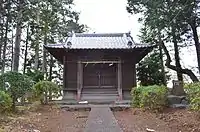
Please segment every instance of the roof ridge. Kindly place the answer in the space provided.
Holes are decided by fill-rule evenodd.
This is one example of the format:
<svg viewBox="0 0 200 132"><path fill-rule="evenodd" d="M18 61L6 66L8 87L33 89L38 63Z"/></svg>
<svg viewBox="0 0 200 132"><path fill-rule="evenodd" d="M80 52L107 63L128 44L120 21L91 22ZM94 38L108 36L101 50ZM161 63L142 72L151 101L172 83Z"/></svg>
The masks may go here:
<svg viewBox="0 0 200 132"><path fill-rule="evenodd" d="M73 33L69 35L69 37L73 37L74 34L75 37L123 37L124 35L125 34L126 34L127 37L131 37L129 32L125 33L76 33L73 34Z"/></svg>

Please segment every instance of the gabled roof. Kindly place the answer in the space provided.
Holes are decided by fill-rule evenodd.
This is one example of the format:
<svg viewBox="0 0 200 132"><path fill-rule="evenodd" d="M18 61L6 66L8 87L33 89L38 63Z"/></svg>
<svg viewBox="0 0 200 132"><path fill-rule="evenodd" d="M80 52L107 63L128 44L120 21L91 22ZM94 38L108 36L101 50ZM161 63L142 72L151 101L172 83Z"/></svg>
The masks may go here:
<svg viewBox="0 0 200 132"><path fill-rule="evenodd" d="M72 33L66 40L66 42L62 44L49 44L44 46L47 48L60 48L79 49L124 49L139 48L152 47L152 45L144 44L139 44L135 43L130 35L130 33L104 33L100 34L92 33L94 34L76 33Z"/></svg>

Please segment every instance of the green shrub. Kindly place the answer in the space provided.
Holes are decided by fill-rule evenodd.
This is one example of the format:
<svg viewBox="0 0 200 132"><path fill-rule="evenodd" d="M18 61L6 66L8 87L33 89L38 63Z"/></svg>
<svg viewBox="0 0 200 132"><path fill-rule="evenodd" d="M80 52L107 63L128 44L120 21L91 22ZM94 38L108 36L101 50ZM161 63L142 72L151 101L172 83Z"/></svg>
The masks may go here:
<svg viewBox="0 0 200 132"><path fill-rule="evenodd" d="M6 93L4 91L0 91L0 113L2 113L10 111L11 109L12 104L12 100L10 96Z"/></svg>
<svg viewBox="0 0 200 132"><path fill-rule="evenodd" d="M15 108L15 101L16 103L17 99L22 98L25 93L27 93L27 92L32 90L33 82L29 77L20 73L16 72L9 72L5 73L1 75L0 76L0 85L1 91L4 91L9 94L12 99L12 101L13 111ZM8 85L10 86L5 86Z"/></svg>
<svg viewBox="0 0 200 132"><path fill-rule="evenodd" d="M167 88L164 86L153 85L151 86L142 86L135 88L133 88L131 92L132 98L132 103L133 107L145 108L146 109L159 110L163 108L163 107L167 105Z"/></svg>
<svg viewBox="0 0 200 132"><path fill-rule="evenodd" d="M27 73L24 73L28 76L36 83L40 81L44 80L44 76L43 72L42 72L38 70L33 70L33 72L30 68L29 70L28 68Z"/></svg>
<svg viewBox="0 0 200 132"><path fill-rule="evenodd" d="M37 83L34 86L34 94L35 98L40 100L41 102L41 104L48 104L48 102L52 99L50 98L59 97L60 95L60 90L61 90L55 83L48 81L41 81Z"/></svg>
<svg viewBox="0 0 200 132"><path fill-rule="evenodd" d="M195 83L185 84L184 89L187 95L188 101L189 99L191 109L195 110L200 111L200 82Z"/></svg>

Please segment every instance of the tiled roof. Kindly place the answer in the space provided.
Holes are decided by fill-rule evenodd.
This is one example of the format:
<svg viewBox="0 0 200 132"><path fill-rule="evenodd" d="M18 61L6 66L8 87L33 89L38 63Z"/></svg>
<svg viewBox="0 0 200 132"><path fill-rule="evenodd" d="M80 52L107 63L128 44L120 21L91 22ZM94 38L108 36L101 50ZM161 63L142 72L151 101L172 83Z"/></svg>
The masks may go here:
<svg viewBox="0 0 200 132"><path fill-rule="evenodd" d="M97 33L90 34L86 34L74 33L69 36L64 44L49 44L44 47L51 48L61 48L80 49L122 49L139 48L148 47L152 47L152 45L144 44L139 44L135 43L130 35L130 33L120 33L96 34Z"/></svg>

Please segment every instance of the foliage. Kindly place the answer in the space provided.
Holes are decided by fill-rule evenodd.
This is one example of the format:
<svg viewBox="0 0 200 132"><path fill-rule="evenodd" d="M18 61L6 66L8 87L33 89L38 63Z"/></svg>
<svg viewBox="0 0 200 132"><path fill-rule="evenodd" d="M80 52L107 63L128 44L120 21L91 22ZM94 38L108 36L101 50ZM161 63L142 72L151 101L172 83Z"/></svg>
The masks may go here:
<svg viewBox="0 0 200 132"><path fill-rule="evenodd" d="M12 103L12 99L11 98L8 94L3 91L0 91L0 113L8 111L12 110L11 109Z"/></svg>
<svg viewBox="0 0 200 132"><path fill-rule="evenodd" d="M20 67L24 66L23 67L23 73L29 74L29 76L33 77L35 82L38 82L38 80L42 80L39 72L35 73L35 71L32 76L27 69L35 70L42 71L43 74L45 74L44 78L55 79L61 82L62 76L61 72L62 68L56 59L51 57L44 48L43 45L56 43L60 43L64 42L69 32L75 31L73 32L80 33L86 31L86 26L79 23L79 13L75 11L73 0L2 0L1 3L0 17L3 21L0 22L0 69L3 74L6 70L14 69L18 69L18 62ZM19 57L20 55L20 59L16 59Z"/></svg>
<svg viewBox="0 0 200 132"><path fill-rule="evenodd" d="M139 80L141 85L143 86L154 85L165 85L166 83L165 76L167 80L168 79L169 79L169 76L165 75L167 73L163 73L162 68L163 65L162 65L159 52L157 51L159 50L154 50L154 52L148 56L143 59L145 60L140 61L137 67L137 72L138 80Z"/></svg>
<svg viewBox="0 0 200 132"><path fill-rule="evenodd" d="M34 94L35 98L40 99L42 105L43 104L48 104L52 97L59 97L60 95L60 90L61 90L55 83L48 81L41 81L37 83L34 86Z"/></svg>
<svg viewBox="0 0 200 132"><path fill-rule="evenodd" d="M200 51L199 42L196 28L197 28L199 18L199 2L191 0L183 0L179 1L169 0L127 0L128 2L127 11L132 14L135 13L135 14L140 13L141 16L138 21L139 21L143 24L142 35L141 39L148 39L150 44L151 43L157 44L161 45L167 55L169 52L166 47L168 43L173 43L174 53L175 65L171 65L172 61L170 55L168 56L165 64L168 68L173 70L177 72L177 76L180 81L184 80L183 79L182 74L187 74L194 81L198 80L194 73L189 69L183 69L180 62L179 51L182 47L187 46L192 43L190 41L195 41L196 50ZM197 52L197 57L199 61L200 58L200 53ZM193 38L193 40L190 39Z"/></svg>
<svg viewBox="0 0 200 132"><path fill-rule="evenodd" d="M200 82L196 82L198 83L193 83L187 84L184 86L185 90L186 93L190 102L191 109L200 111Z"/></svg>
<svg viewBox="0 0 200 132"><path fill-rule="evenodd" d="M131 92L132 98L132 103L133 107L137 107L142 108L154 110L160 110L167 105L167 88L165 86L153 85L151 86L142 86L135 88L133 88Z"/></svg>
<svg viewBox="0 0 200 132"><path fill-rule="evenodd" d="M33 85L33 81L27 76L17 72L9 72L2 74L0 77L0 86L1 90L2 90L6 92L11 96L13 103L13 107L15 107L15 101L19 98L23 97L23 94L24 96L26 92L31 91Z"/></svg>
<svg viewBox="0 0 200 132"><path fill-rule="evenodd" d="M32 80L36 83L40 81L44 80L44 76L42 72L38 70L31 71L31 69L28 69L26 75L32 78Z"/></svg>

